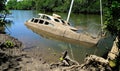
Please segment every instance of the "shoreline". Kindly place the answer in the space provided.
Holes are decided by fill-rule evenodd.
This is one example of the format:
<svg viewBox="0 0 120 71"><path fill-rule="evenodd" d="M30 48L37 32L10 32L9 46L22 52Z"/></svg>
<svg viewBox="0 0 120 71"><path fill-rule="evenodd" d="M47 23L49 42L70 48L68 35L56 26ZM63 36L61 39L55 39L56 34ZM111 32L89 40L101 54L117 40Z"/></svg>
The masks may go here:
<svg viewBox="0 0 120 71"><path fill-rule="evenodd" d="M0 70L3 71L7 70L8 71L22 71L20 70L25 71L46 71L47 68L49 71L49 67L50 68L48 63L46 63L46 61L40 56L42 58L36 58L31 56L34 56L29 53L29 52L22 50L23 48L22 42L21 42L17 39L15 39L15 38L5 34L0 34L0 45L1 43L0 47L1 45L0 50L0 56L1 54L0 61L1 61L0 64ZM14 47L12 48L10 48L2 47L3 44L7 42L5 41L9 41L8 40L14 43Z"/></svg>
<svg viewBox="0 0 120 71"><path fill-rule="evenodd" d="M49 61L45 61L44 55L40 54L43 52L39 53L39 52L37 49L32 51L27 51L23 50L23 47L22 42L21 42L17 39L14 38L9 35L4 34L0 34L0 45L1 43L0 47L0 55L1 55L0 60L0 70L3 71L75 71L73 70L82 71L97 71L95 70L105 71L107 70L112 71L112 69L110 68L107 60L101 57L99 57L95 55L91 55L87 56L84 60L86 61L84 63L79 65L79 63L77 64L71 63L73 64L68 65L64 65L64 59L62 62L58 61L54 62L50 64ZM7 40L12 41L14 43L14 47L12 48L7 48L1 49L2 48L1 45L7 41ZM73 61L73 62L75 61L71 60L69 61ZM34 51L37 51L36 50L38 51L38 52L36 52ZM50 57L48 56L47 56L48 58ZM34 53L31 52L34 52Z"/></svg>

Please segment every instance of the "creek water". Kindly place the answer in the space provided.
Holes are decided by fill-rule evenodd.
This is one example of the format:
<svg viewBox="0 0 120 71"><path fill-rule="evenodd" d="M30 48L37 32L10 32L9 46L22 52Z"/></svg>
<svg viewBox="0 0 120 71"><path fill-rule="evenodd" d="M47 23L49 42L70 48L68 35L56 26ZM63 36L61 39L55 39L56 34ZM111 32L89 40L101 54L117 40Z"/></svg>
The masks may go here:
<svg viewBox="0 0 120 71"><path fill-rule="evenodd" d="M27 49L39 47L37 48L41 49L45 49L45 51L49 51L50 50L54 52L54 54L59 54L66 50L68 50L69 56L74 59L81 63L82 63L87 53L88 54L94 54L100 56L102 56L111 48L112 44L112 40L109 38L105 38L108 40L104 41L102 39L102 41L97 48L97 46L92 46L92 47L86 44L87 45L75 44L74 44L67 42L51 39L43 37L43 36L36 33L26 27L24 23L29 19L31 19L33 17L37 17L38 13L38 12L30 10L11 10L12 15L11 16L9 19L13 20L12 21L11 25L8 26L9 31L6 29L5 31L12 36L19 39L24 44L26 48ZM71 14L70 21L71 25L79 29L83 32L87 32L91 34L93 36L97 36L99 34L100 30L100 15L79 14ZM67 13L56 13L62 16L64 18L62 19L66 19L67 15ZM50 12L49 14L51 14Z"/></svg>

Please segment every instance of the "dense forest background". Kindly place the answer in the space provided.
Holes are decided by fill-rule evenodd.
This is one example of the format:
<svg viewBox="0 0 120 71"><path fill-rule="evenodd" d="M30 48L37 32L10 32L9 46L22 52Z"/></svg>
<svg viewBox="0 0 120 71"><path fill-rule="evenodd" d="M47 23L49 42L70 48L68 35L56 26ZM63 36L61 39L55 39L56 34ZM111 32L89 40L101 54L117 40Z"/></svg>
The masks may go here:
<svg viewBox="0 0 120 71"><path fill-rule="evenodd" d="M7 8L10 9L25 10L35 10L47 12L49 11L50 12L68 12L70 6L71 0L23 0L19 1L15 0L9 0L7 4ZM77 13L98 13L100 12L100 8L99 4L100 6L100 1L98 0L74 0L74 4L73 7L72 12Z"/></svg>

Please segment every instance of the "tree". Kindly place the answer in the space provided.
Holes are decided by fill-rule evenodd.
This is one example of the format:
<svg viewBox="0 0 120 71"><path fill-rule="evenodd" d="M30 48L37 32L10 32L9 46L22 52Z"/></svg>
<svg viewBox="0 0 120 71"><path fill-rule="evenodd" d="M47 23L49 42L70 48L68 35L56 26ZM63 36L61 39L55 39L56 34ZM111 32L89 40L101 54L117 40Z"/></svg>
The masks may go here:
<svg viewBox="0 0 120 71"><path fill-rule="evenodd" d="M64 12L68 12L70 6L71 0L37 0L35 1L37 10L42 10L52 12L50 11ZM84 12L82 13L86 12L89 13L93 13L97 12L98 13L100 9L99 8L99 0L74 0L74 2L72 12L77 13Z"/></svg>
<svg viewBox="0 0 120 71"><path fill-rule="evenodd" d="M0 12L6 9L5 6L5 4L6 0L0 0Z"/></svg>
<svg viewBox="0 0 120 71"><path fill-rule="evenodd" d="M103 23L107 26L105 26L108 31L113 35L118 36L120 42L120 0L110 0L105 3L107 3L105 9L105 23ZM119 46L119 48L120 48L120 47Z"/></svg>
<svg viewBox="0 0 120 71"><path fill-rule="evenodd" d="M19 1L15 0L9 0L9 3L8 1L7 5L9 9L13 9L28 10L35 9L39 11L44 11L51 12L55 11L53 12L68 12L70 6L71 0L23 0ZM99 0L74 0L73 9L72 7L72 12L77 13L99 13L100 9L99 8Z"/></svg>
<svg viewBox="0 0 120 71"><path fill-rule="evenodd" d="M4 33L5 28L3 26L5 22L4 22L4 20L7 13L8 13L8 10L6 9L5 3L6 3L6 0L0 0L0 33ZM1 16L2 15L5 14L4 18L3 16ZM2 17L2 18L1 18ZM2 19L3 18L3 19Z"/></svg>
<svg viewBox="0 0 120 71"><path fill-rule="evenodd" d="M9 0L7 4L7 7L10 9L16 9L17 1L18 0Z"/></svg>
<svg viewBox="0 0 120 71"><path fill-rule="evenodd" d="M2 14L3 15L2 18L4 18L3 20L5 19L6 16L10 12L7 10L5 3L6 3L6 0L0 0L0 19ZM5 14L3 15L3 14ZM1 21L1 19L0 20ZM4 15L5 15L5 16ZM3 17L4 16L4 17Z"/></svg>
<svg viewBox="0 0 120 71"><path fill-rule="evenodd" d="M119 60L120 62L120 50L119 52L120 48L120 0L106 0L105 14L105 21L104 25L105 23L105 28L113 35L116 37L117 37L118 42L116 43L118 50L118 54L115 56L117 56L116 59L112 60L116 65L115 67L115 71L119 71L119 67L120 63Z"/></svg>
<svg viewBox="0 0 120 71"><path fill-rule="evenodd" d="M35 8L35 1L33 0L24 0L20 1L14 0L9 0L7 4L7 7L10 9L15 9L26 10L30 10Z"/></svg>

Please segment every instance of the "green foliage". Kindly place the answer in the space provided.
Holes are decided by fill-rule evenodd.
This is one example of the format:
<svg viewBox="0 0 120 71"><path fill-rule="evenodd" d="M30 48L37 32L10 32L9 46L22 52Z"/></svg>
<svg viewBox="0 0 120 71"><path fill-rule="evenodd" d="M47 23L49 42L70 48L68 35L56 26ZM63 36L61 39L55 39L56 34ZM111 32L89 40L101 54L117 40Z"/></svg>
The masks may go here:
<svg viewBox="0 0 120 71"><path fill-rule="evenodd" d="M3 13L1 14L8 13L8 11L5 4L6 2L6 0L0 0L0 14Z"/></svg>
<svg viewBox="0 0 120 71"><path fill-rule="evenodd" d="M14 43L13 42L8 40L8 42L7 40L4 44L5 47L9 48L13 48L14 47Z"/></svg>
<svg viewBox="0 0 120 71"><path fill-rule="evenodd" d="M76 4L76 8L72 7L74 8L73 11L75 8L75 12L89 13L99 13L100 7L99 6L99 2L100 4L99 0L76 0L75 3L74 7ZM79 9L76 9L77 8ZM78 10L78 11L77 12L77 10Z"/></svg>
<svg viewBox="0 0 120 71"><path fill-rule="evenodd" d="M105 28L113 35L117 36L118 38L118 44L116 43L119 49L120 49L120 0L106 0L106 5L104 11L105 15L104 13L105 17L105 23L103 23L107 26ZM117 71L119 70L120 62L119 64L120 56L120 51L119 54L116 59L117 60L111 60L109 63L109 65L112 67L116 67L114 68L118 70L115 71Z"/></svg>
<svg viewBox="0 0 120 71"><path fill-rule="evenodd" d="M37 10L51 11L64 12L68 12L70 6L71 0L37 0L36 2L36 6ZM74 2L72 12L77 13L81 13L79 12L86 13L99 13L99 0L74 0Z"/></svg>
<svg viewBox="0 0 120 71"><path fill-rule="evenodd" d="M16 2L18 1L16 0L10 0L7 5L9 9L23 9L24 11L24 9L28 10L35 9L40 11L44 11L49 12L47 11L51 12L55 11L56 12L68 12L70 5L70 4L72 0L25 0ZM99 13L100 7L99 6L99 2L100 4L99 0L74 0L74 2L72 12L77 13L81 13L79 12L86 13Z"/></svg>
<svg viewBox="0 0 120 71"><path fill-rule="evenodd" d="M0 20L0 24L3 24L3 20L5 19L2 20L1 18L6 18L4 17L3 16L9 13L8 9L7 9L5 4L6 2L6 0L0 0Z"/></svg>
<svg viewBox="0 0 120 71"><path fill-rule="evenodd" d="M110 0L105 3L107 3L105 9L105 23L103 23L107 26L105 28L114 35L118 36L119 34L120 36L120 1L116 0L112 1L114 0Z"/></svg>
<svg viewBox="0 0 120 71"><path fill-rule="evenodd" d="M63 57L60 57L59 60L62 61L64 60Z"/></svg>
<svg viewBox="0 0 120 71"><path fill-rule="evenodd" d="M21 1L13 0L9 0L7 4L7 7L10 9L17 9L28 10L36 8L35 7L35 1L31 0L25 0Z"/></svg>
<svg viewBox="0 0 120 71"><path fill-rule="evenodd" d="M10 9L16 9L17 0L9 0L7 4L7 7Z"/></svg>
<svg viewBox="0 0 120 71"><path fill-rule="evenodd" d="M5 4L6 0L0 0L0 12L4 10L5 10Z"/></svg>
<svg viewBox="0 0 120 71"><path fill-rule="evenodd" d="M115 67L116 65L116 60L111 60L110 59L109 64L111 67Z"/></svg>

